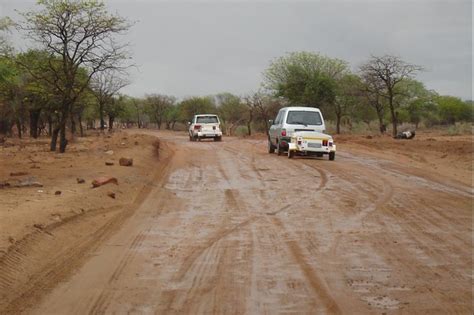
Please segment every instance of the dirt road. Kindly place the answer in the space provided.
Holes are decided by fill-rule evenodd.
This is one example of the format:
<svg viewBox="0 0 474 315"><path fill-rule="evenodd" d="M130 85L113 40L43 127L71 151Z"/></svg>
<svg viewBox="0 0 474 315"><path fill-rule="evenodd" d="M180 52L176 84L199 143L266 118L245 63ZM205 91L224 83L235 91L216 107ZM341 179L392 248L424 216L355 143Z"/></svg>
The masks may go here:
<svg viewBox="0 0 474 315"><path fill-rule="evenodd" d="M289 159L266 153L265 141L259 140L224 139L222 143L206 142L189 142L184 134L160 133L160 137L168 146L170 158L150 190L131 215L116 232L82 258L84 262L67 280L42 288L47 294L27 311L36 314L100 314L104 313L163 314L283 314L327 314L456 313L472 313L472 187L396 163L340 151L333 163L325 159Z"/></svg>

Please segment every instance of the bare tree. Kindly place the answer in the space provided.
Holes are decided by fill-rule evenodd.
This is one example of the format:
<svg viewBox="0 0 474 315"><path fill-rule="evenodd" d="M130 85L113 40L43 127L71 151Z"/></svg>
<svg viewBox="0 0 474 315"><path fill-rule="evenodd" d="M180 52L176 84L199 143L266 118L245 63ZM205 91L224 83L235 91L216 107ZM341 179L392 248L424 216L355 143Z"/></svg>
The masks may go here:
<svg viewBox="0 0 474 315"><path fill-rule="evenodd" d="M397 134L397 129L398 121L396 109L396 105L394 99L397 94L396 86L405 79L413 78L417 72L418 72L424 69L420 66L408 63L398 57L389 55L385 55L380 57L376 56L372 56L367 62L360 67L360 71L362 72L362 76L377 84L377 86L383 86L382 94L388 101L391 117L393 130L392 131L394 138Z"/></svg>
<svg viewBox="0 0 474 315"><path fill-rule="evenodd" d="M91 79L91 88L96 99L99 108L100 128L103 131L105 127L105 122L104 115L108 112L115 112L112 110L107 111L107 107L114 106L114 97L123 87L127 86L130 82L122 77L121 78L120 73L114 70L109 70L105 71L99 72ZM113 129L109 122L109 130Z"/></svg>
<svg viewBox="0 0 474 315"><path fill-rule="evenodd" d="M131 25L123 17L107 12L105 2L94 0L89 1L73 0L39 0L40 10L23 13L24 21L19 25L20 30L25 32L26 36L37 43L55 59L51 58L48 67L54 75L50 77L36 75L37 79L48 81L58 91L61 98L60 120L53 132L51 142L51 151L56 150L56 143L59 132L60 136L60 152L64 153L67 145L66 132L66 125L73 107L79 97L89 85L90 80L99 72L122 68L124 61L128 59L127 44L120 44L116 41L115 36L123 33L129 29ZM84 79L81 79L81 72L85 72ZM31 70L31 74L38 73Z"/></svg>
<svg viewBox="0 0 474 315"><path fill-rule="evenodd" d="M363 83L362 88L362 92L367 100L368 104L374 108L376 112L379 122L379 130L382 135L386 132L386 126L384 122L385 106L383 94L384 86L380 84L380 80L374 80L374 77L362 75L362 79Z"/></svg>
<svg viewBox="0 0 474 315"><path fill-rule="evenodd" d="M268 137L270 127L269 120L274 118L279 109L284 106L282 100L273 97L265 94L259 91L252 94L246 97L245 98L248 107L252 107L253 109L252 111L255 119L259 121L263 121L266 134Z"/></svg>

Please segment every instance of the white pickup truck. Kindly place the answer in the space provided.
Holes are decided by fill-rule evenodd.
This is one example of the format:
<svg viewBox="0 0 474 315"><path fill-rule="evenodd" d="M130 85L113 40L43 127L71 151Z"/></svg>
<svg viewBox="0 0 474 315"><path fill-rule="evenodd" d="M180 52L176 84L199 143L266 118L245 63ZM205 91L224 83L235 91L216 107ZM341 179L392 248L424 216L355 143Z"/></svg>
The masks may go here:
<svg viewBox="0 0 474 315"><path fill-rule="evenodd" d="M190 141L199 141L205 138L212 138L216 141L221 141L222 137L222 132L220 128L220 121L217 115L211 114L202 114L194 116L192 121L188 123L190 128L188 129Z"/></svg>
<svg viewBox="0 0 474 315"><path fill-rule="evenodd" d="M288 158L292 158L296 155L311 156L319 156L328 155L330 160L335 160L336 146L332 137L326 134L314 131L299 131L292 134L288 149Z"/></svg>

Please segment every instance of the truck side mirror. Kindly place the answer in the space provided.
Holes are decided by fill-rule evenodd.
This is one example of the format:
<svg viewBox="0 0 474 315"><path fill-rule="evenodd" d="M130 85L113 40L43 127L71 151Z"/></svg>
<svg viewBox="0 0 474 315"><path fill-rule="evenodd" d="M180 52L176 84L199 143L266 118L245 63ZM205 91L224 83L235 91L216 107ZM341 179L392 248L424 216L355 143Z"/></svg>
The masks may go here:
<svg viewBox="0 0 474 315"><path fill-rule="evenodd" d="M189 125L191 125L191 122L189 121L186 123Z"/></svg>
<svg viewBox="0 0 474 315"><path fill-rule="evenodd" d="M272 120L270 120L268 121L270 125L274 125L274 121Z"/></svg>

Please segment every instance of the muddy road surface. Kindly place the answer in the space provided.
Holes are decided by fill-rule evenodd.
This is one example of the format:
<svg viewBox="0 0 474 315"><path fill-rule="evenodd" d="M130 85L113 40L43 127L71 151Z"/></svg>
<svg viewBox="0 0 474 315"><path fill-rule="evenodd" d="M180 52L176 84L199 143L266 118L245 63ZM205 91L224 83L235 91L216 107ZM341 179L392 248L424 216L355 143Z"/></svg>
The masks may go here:
<svg viewBox="0 0 474 315"><path fill-rule="evenodd" d="M266 141L226 138L221 142L190 142L184 134L170 133L155 133L168 147L170 157L148 193L116 232L85 254L83 263L68 277L40 288L46 293L24 312L36 314L339 314L454 313L467 314L472 312L472 188L402 164L340 150L335 161L328 161L327 157L312 159L296 158L290 161L287 157L266 153ZM16 308L21 304L21 298L16 300Z"/></svg>

